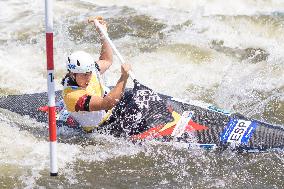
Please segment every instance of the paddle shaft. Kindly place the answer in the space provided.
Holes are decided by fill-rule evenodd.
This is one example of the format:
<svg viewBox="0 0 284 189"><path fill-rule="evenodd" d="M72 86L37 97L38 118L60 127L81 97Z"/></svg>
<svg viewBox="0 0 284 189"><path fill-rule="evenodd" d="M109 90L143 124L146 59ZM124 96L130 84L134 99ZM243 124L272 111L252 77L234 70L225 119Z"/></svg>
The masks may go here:
<svg viewBox="0 0 284 189"><path fill-rule="evenodd" d="M102 33L104 37L108 42L115 53L119 59L121 64L122 64L126 63L124 59L115 46L109 37L108 34L102 27L98 20L95 19L95 24L99 29L101 33ZM132 80L136 80L134 73L131 71L128 72L128 73Z"/></svg>

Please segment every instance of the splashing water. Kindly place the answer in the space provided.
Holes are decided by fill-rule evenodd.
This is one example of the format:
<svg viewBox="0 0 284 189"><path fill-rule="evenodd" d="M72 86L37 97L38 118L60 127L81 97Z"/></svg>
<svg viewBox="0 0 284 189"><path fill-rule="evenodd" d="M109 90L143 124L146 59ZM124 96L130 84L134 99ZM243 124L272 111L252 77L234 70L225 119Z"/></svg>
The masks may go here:
<svg viewBox="0 0 284 189"><path fill-rule="evenodd" d="M233 112L238 112L250 117L275 124L284 125L284 59L283 55L284 43L284 2L280 0L266 1L243 0L227 2L223 0L203 1L160 0L128 1L105 0L59 1L54 2L55 52L56 89L61 90L60 81L65 72L65 56L71 51L80 49L90 52L97 58L100 48L94 28L86 24L88 16L101 15L109 22L109 35L129 63L133 63L133 69L139 81L159 92L186 100L202 100ZM68 128L59 128L58 156L59 174L57 178L49 178L49 151L47 125L1 109L0 114L0 184L2 188L157 188L282 188L284 184L283 171L283 152L277 152L241 155L230 152L217 153L186 149L178 144L174 145L167 145L156 142L150 142L140 145L106 135L78 133ZM0 2L0 60L1 64L0 77L0 95L22 94L46 91L44 8L44 2L32 0L11 0ZM119 76L120 70L115 57L115 63L105 75L107 85L114 85Z"/></svg>

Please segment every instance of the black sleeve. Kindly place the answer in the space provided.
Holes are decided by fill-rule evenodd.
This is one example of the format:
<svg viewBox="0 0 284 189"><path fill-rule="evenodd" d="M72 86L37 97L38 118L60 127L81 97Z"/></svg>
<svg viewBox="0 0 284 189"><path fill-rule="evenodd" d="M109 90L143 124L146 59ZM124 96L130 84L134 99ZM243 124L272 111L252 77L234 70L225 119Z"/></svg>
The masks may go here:
<svg viewBox="0 0 284 189"><path fill-rule="evenodd" d="M90 111L89 107L90 103L91 97L92 96L88 95L85 101L84 106L84 110L86 111Z"/></svg>

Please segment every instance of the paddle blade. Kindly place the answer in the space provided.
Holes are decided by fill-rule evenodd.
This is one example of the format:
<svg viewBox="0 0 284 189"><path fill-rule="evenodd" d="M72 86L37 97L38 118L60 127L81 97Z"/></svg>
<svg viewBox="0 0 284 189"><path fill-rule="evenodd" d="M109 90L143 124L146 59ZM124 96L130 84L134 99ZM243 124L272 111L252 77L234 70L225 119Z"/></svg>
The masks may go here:
<svg viewBox="0 0 284 189"><path fill-rule="evenodd" d="M150 127L155 126L162 124L165 124L173 120L172 114L171 113L168 108L164 99L158 94L151 89L134 80L133 97L134 100L136 105L139 109L147 123Z"/></svg>
<svg viewBox="0 0 284 189"><path fill-rule="evenodd" d="M135 135L143 132L158 125L163 125L173 120L172 114L168 109L164 100L156 93L151 89L145 86L134 80L134 87L132 91L127 91L122 98L118 104L114 108L110 117L99 129L111 134L118 136L125 135Z"/></svg>

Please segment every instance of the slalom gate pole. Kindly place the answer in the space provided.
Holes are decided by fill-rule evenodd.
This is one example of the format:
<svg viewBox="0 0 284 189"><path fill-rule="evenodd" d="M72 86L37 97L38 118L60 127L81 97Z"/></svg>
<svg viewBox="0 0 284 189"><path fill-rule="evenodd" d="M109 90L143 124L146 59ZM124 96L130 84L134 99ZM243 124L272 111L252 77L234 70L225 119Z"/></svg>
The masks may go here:
<svg viewBox="0 0 284 189"><path fill-rule="evenodd" d="M47 68L47 75L48 97L48 117L49 129L50 151L50 176L57 176L58 174L57 157L57 135L55 105L55 95L54 74L54 69L53 48L53 17L52 12L53 4L53 0L45 0L45 15L46 37L46 46Z"/></svg>

